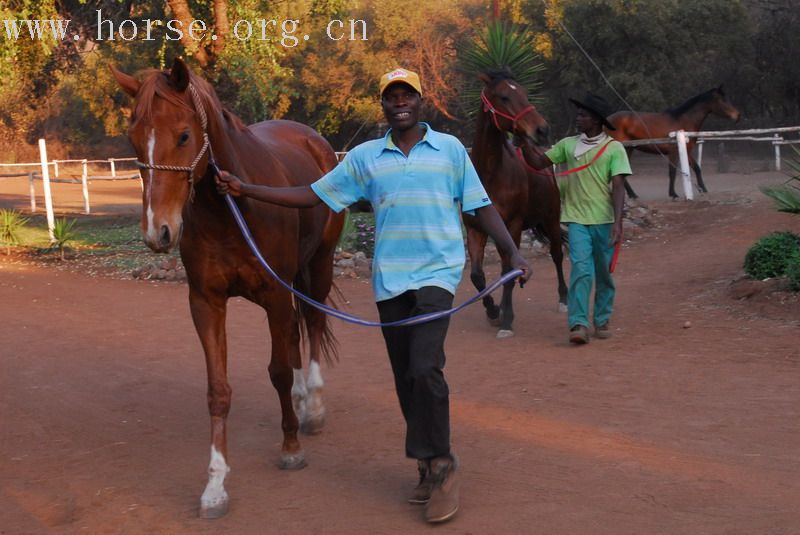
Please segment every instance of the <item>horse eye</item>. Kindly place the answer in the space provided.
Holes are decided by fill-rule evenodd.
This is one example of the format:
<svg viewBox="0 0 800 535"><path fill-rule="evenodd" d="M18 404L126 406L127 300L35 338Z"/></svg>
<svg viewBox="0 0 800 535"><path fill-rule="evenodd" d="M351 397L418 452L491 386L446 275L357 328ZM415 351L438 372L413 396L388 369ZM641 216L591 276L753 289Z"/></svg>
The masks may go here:
<svg viewBox="0 0 800 535"><path fill-rule="evenodd" d="M509 98L505 96L501 96L501 101L505 102L509 102L510 99Z"/></svg>
<svg viewBox="0 0 800 535"><path fill-rule="evenodd" d="M179 140L179 146L181 146L185 145L189 138L189 133L187 132L183 132L180 137Z"/></svg>

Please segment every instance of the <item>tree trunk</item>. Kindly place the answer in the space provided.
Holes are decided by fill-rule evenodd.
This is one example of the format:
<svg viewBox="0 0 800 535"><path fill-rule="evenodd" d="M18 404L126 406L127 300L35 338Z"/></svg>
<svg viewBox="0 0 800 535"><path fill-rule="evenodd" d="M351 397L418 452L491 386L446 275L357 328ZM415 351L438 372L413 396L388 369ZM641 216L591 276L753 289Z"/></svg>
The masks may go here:
<svg viewBox="0 0 800 535"><path fill-rule="evenodd" d="M214 0L214 18L215 16L214 35L216 36L216 40L212 41L212 49L215 58L220 56L224 48L227 37L229 35L230 29L229 21L227 15L227 0Z"/></svg>
<svg viewBox="0 0 800 535"><path fill-rule="evenodd" d="M183 32L181 38L181 42L188 53L195 57L201 68L205 70L212 62L212 58L208 53L204 46L199 42L192 40L188 33L188 29L190 24L194 18L188 5L188 0L167 0L167 2L177 20L181 21Z"/></svg>

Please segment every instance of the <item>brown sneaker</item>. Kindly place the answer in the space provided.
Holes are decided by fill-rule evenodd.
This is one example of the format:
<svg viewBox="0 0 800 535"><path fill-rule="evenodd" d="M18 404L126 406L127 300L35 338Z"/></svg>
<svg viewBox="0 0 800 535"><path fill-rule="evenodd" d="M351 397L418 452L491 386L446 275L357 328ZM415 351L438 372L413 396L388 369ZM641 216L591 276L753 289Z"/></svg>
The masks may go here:
<svg viewBox="0 0 800 535"><path fill-rule="evenodd" d="M429 461L425 460L418 460L419 482L415 488L411 496L408 500L409 503L422 505L428 503L430 499L433 482L431 474Z"/></svg>
<svg viewBox="0 0 800 535"><path fill-rule="evenodd" d="M585 344L589 342L589 335L587 327L580 325L576 325L570 329L569 336L569 342L573 344L580 345Z"/></svg>
<svg viewBox="0 0 800 535"><path fill-rule="evenodd" d="M458 462L453 455L431 459L431 478L433 483L430 498L425 513L425 520L431 523L438 523L447 521L454 517L459 507L459 495L460 477L458 471Z"/></svg>
<svg viewBox="0 0 800 535"><path fill-rule="evenodd" d="M604 323L606 324L599 325L595 327L595 334L596 338L601 339L607 339L612 338L613 334L609 327L608 323Z"/></svg>

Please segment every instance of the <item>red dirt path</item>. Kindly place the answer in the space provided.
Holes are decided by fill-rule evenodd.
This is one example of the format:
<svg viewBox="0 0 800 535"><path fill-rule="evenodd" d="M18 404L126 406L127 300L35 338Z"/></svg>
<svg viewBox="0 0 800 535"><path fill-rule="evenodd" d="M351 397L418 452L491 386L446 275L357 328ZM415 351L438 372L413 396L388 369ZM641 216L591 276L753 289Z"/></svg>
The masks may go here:
<svg viewBox="0 0 800 535"><path fill-rule="evenodd" d="M779 180L778 175L709 175L711 194L694 203L655 201L660 223L626 245L617 272L619 292L613 339L570 348L566 341L565 317L556 312L555 276L548 258L535 257L533 282L517 293L516 338L497 341L478 304L454 318L447 346L454 444L463 462L462 511L436 532L483 534L800 534L800 303L788 293L740 302L729 297L729 283L740 276L743 254L756 238L772 230L800 230L800 217L774 212L754 185ZM419 509L404 502L416 479L415 464L403 458L401 418L392 388L390 371L378 331L334 322L341 349L341 363L325 371L328 425L321 435L301 438L310 466L296 473L276 469L281 437L277 399L266 374L268 336L264 313L245 301L232 300L229 312L230 377L234 392L229 431L231 511L223 520L203 521L195 518L208 460L208 421L205 399L205 367L189 315L186 285L110 279L3 262L0 254L0 410L4 425L0 447L0 533L301 533L305 534L412 533L427 531ZM339 280L352 313L375 318L369 286L361 280ZM634 185L652 198L664 198L666 177L639 177ZM137 183L117 207L109 196L110 211L136 211ZM24 194L0 194L0 204L25 206ZM473 293L465 282L456 300Z"/></svg>

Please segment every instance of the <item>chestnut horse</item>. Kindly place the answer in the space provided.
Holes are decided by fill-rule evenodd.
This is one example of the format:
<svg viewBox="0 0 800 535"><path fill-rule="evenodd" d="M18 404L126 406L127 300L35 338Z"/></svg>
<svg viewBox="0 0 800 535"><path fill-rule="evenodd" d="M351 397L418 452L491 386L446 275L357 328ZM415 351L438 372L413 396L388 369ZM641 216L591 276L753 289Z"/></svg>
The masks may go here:
<svg viewBox="0 0 800 535"><path fill-rule="evenodd" d="M188 278L190 311L205 354L208 382L208 402L211 424L211 450L208 481L200 501L200 517L215 518L226 513L229 499L223 483L229 470L226 437L226 421L231 402L231 388L227 379L226 308L228 297L242 296L266 309L272 345L268 374L280 400L283 436L280 467L287 469L302 468L306 462L296 434L301 423L315 431L322 422L320 355L335 358L335 343L324 313L293 303L292 296L264 271L247 247L223 198L216 191L210 159L248 182L281 186L310 184L338 163L330 145L311 128L288 121L266 121L248 127L222 106L211 85L189 71L184 63L177 59L169 72L149 71L142 82L111 67L120 86L135 99L128 135L138 157L143 185L142 229L145 243L155 252L166 253L178 245ZM281 207L248 199L236 199L261 251L284 281L293 281L295 287L319 301L326 300L332 285L333 254L343 223L343 215L334 215L325 205L301 210ZM307 385L301 369L301 332L307 333L311 361ZM305 400L310 388L317 397Z"/></svg>
<svg viewBox="0 0 800 535"><path fill-rule="evenodd" d="M538 142L544 142L548 131L547 123L529 102L526 89L514 81L509 72L502 70L478 75L484 83L471 157L480 178L491 200L505 223L518 248L523 230L532 229L546 236L550 244L550 252L558 277L559 311L566 311L567 290L562 267L563 257L559 191L552 171L535 171L526 166L508 139L508 133ZM486 280L482 265L488 236L479 225L476 218L465 214L464 221L467 228L467 243L471 264L471 279L478 291L486 287ZM500 327L497 338L513 337L512 281L504 286L499 308L491 296L484 297L483 302L489 320ZM507 273L511 268L509 258L501 254L502 273Z"/></svg>
<svg viewBox="0 0 800 535"><path fill-rule="evenodd" d="M666 138L670 132L679 130L692 131L699 131L705 119L710 113L735 121L739 121L740 113L725 96L722 85L693 97L677 107L658 113L641 112L637 113L621 111L613 114L608 118L617 130L606 130L609 135L621 142L631 140ZM635 149L643 152L666 154L669 159L669 196L674 199L678 197L675 191L675 181L678 158L678 149L676 144L662 144L658 145L639 145ZM698 188L702 192L708 192L702 177L702 172L693 155L693 150L696 144L696 138L691 138L686 141L690 164L696 175ZM629 197L638 198L626 178L625 185ZM630 157L634 147L627 147L628 157Z"/></svg>

